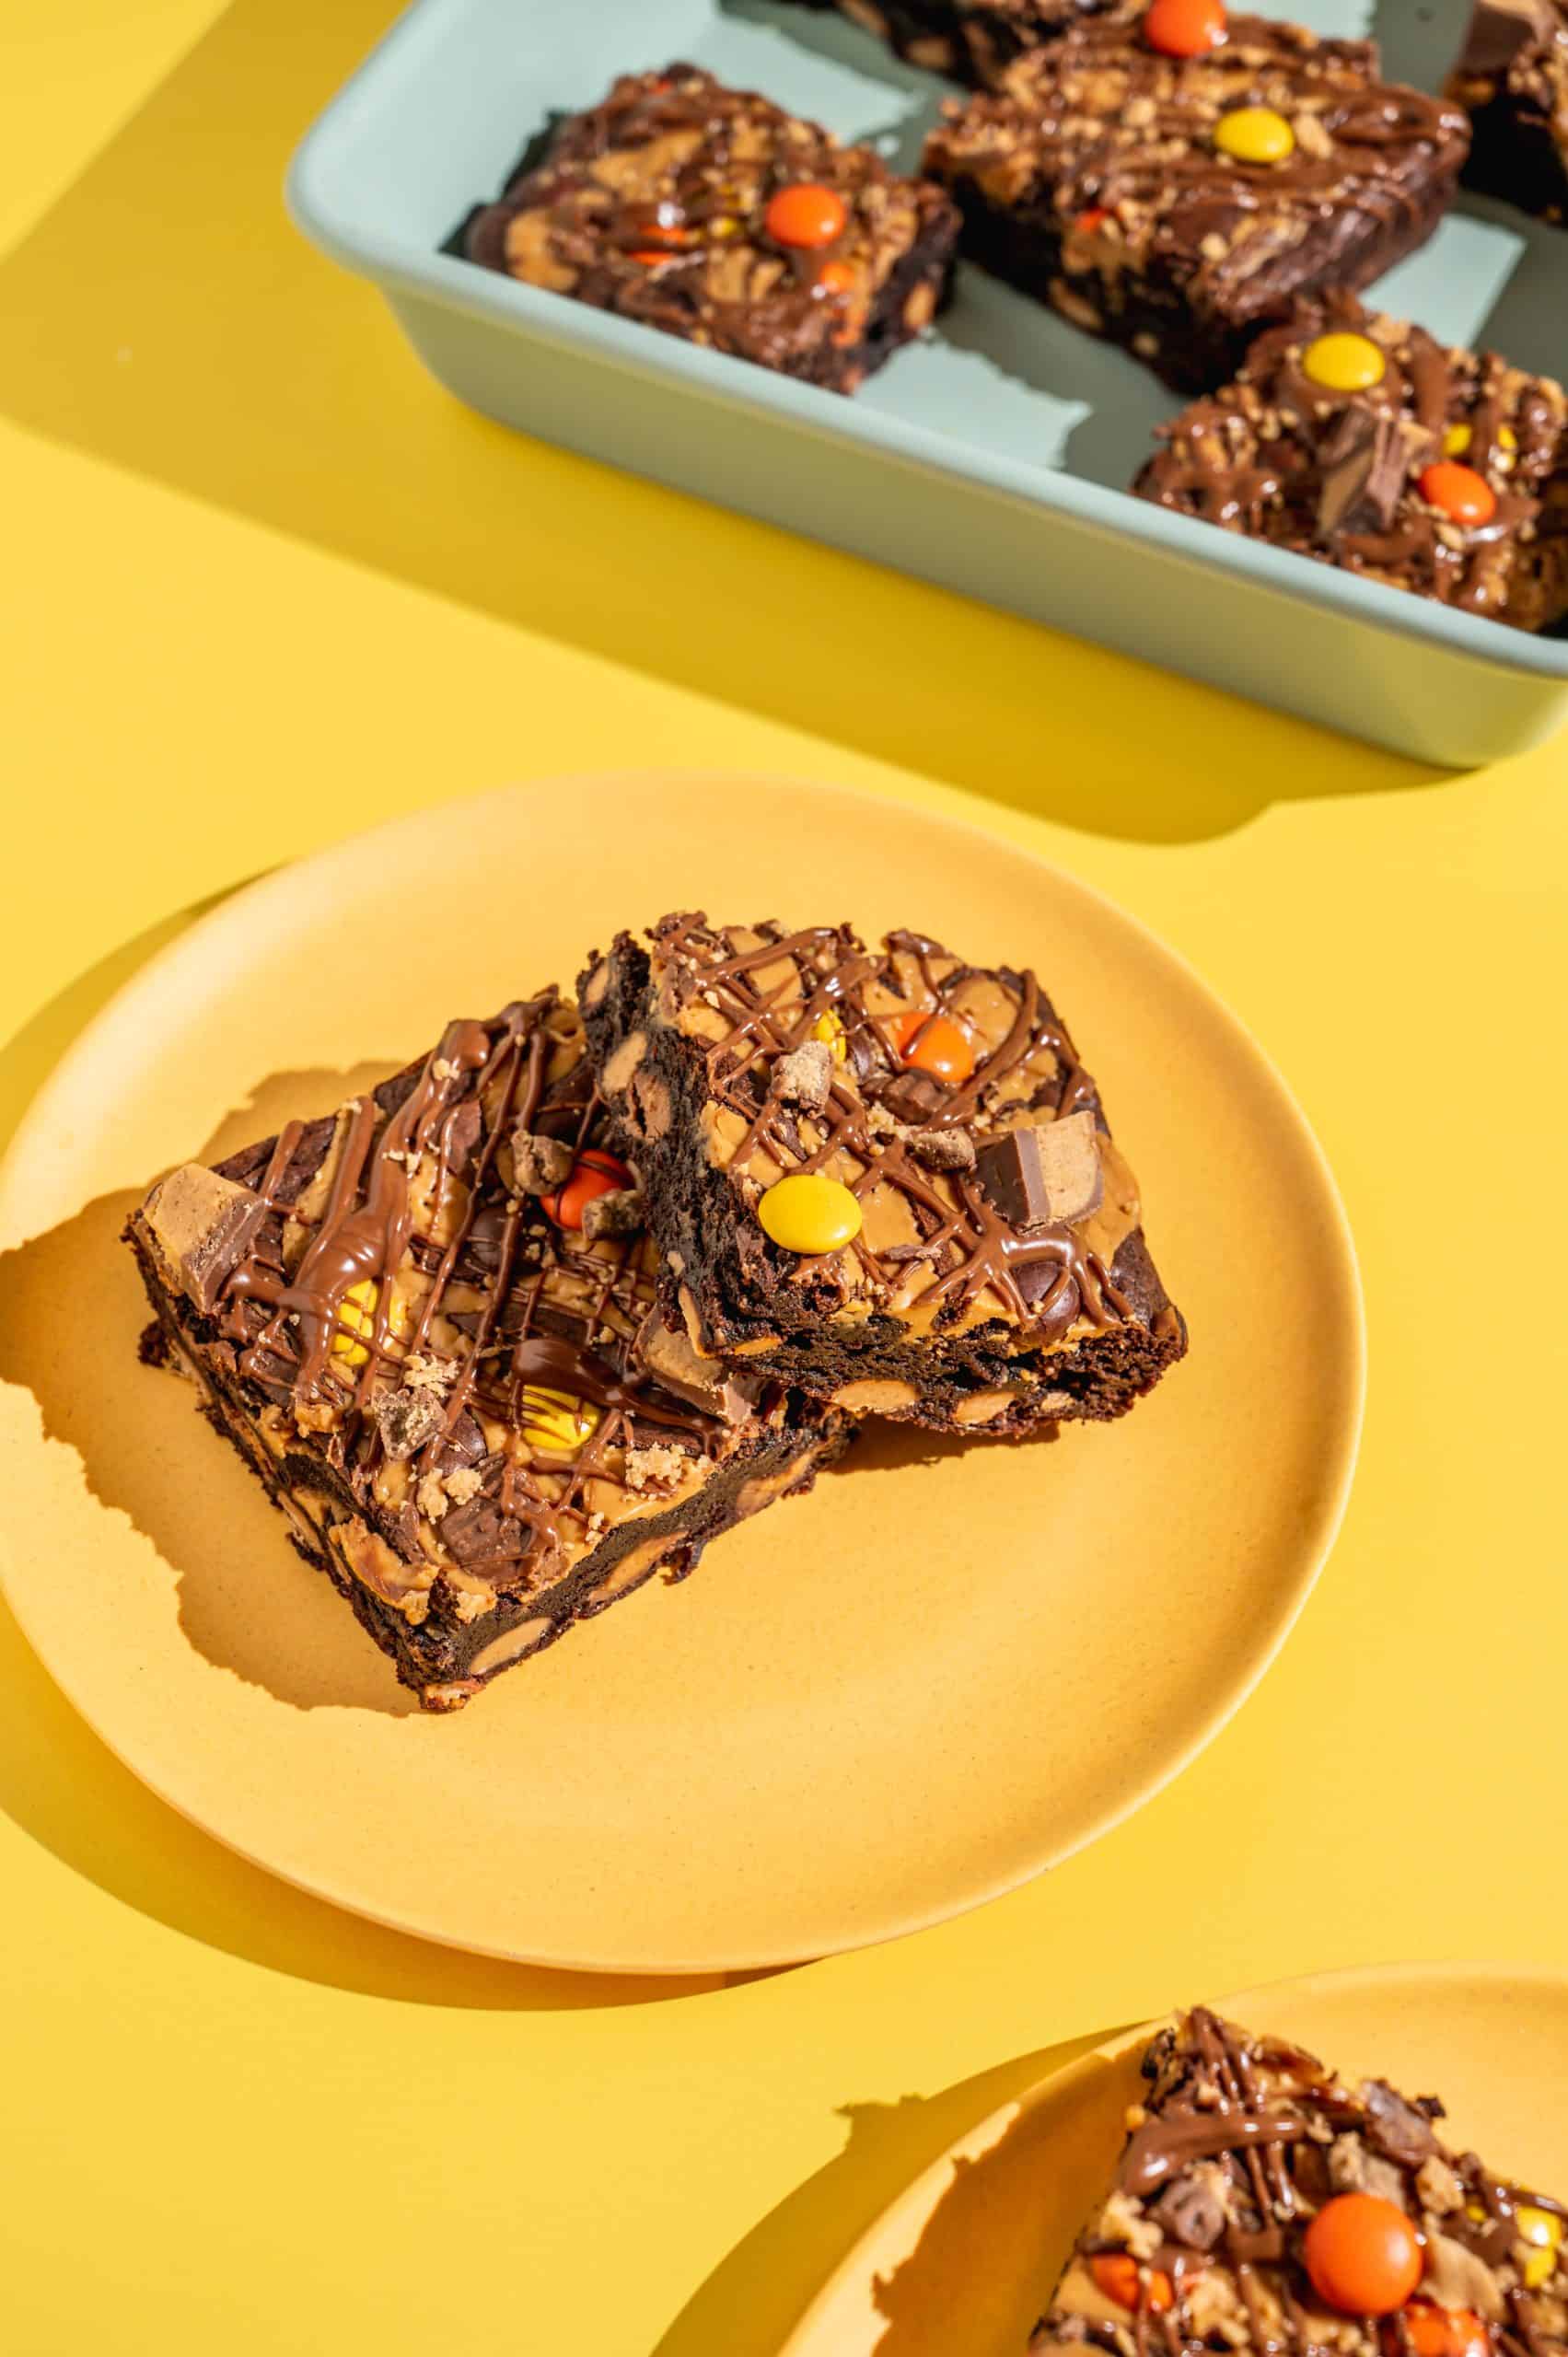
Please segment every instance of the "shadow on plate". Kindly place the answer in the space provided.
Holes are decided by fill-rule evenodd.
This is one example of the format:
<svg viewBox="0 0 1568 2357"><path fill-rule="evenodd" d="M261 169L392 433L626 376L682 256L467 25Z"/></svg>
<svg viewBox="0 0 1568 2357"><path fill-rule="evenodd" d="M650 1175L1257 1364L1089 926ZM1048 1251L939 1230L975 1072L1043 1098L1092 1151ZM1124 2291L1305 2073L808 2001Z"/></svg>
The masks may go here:
<svg viewBox="0 0 1568 2357"><path fill-rule="evenodd" d="M841 2108L848 2131L843 2151L777 2205L725 2258L659 2340L651 2357L774 2357L826 2280L886 2209L962 2134L1037 2082L1063 2069L1116 2033L1101 2032L1021 2056L931 2096L908 2096L898 2102L850 2102ZM1022 2321L1010 2340L995 2340L1016 2355L1049 2289L1055 2250L1039 2191L1043 2139L1028 2119L988 2155L983 2183L971 2165L960 2168L912 2254L877 2290L877 2310L886 2320L875 2357L951 2357L955 2350L991 2351L984 2330L998 2286ZM1014 2286L1021 2277L1034 2286L1032 2311L1023 2316ZM992 2273L1004 2238L1009 2240L1010 2278ZM1081 2180L1074 2179L1062 2208L1078 2196ZM994 2184L1008 2197L1002 2204L991 2198ZM1077 2222L1072 2221L1061 2241L1063 2251ZM859 2341L844 2357L861 2357Z"/></svg>
<svg viewBox="0 0 1568 2357"><path fill-rule="evenodd" d="M294 1554L272 1509L236 1456L198 1424L190 1387L135 1364L135 1338L146 1317L138 1277L118 1235L136 1194L129 1190L96 1200L74 1218L0 1258L0 1380L24 1387L36 1402L47 1437L77 1451L92 1493L149 1537L178 1580L180 1624L206 1658L303 1709L330 1705L401 1713L416 1708L324 1579ZM340 1911L264 1874L183 1819L125 1770L65 1701L0 1604L0 1808L36 1840L113 1897L180 1933L275 1970L380 1997L484 2009L562 2010L648 2003L721 1988L756 1974L661 1980L546 1971L438 1948ZM59 995L0 1055L0 1134L8 1133L41 1075L120 984L200 911L189 911L124 946ZM264 1132L284 1101L328 1106L373 1073L284 1075L227 1118L213 1145L220 1154ZM198 1448L209 1528L214 1490L224 1492L231 1542L220 1565L196 1542L181 1489L166 1479L170 1447L180 1460ZM135 1387L136 1420L97 1412L104 1386ZM397 1066L392 1055L374 1066L374 1077Z"/></svg>
<svg viewBox="0 0 1568 2357"><path fill-rule="evenodd" d="M318 257L285 218L280 180L297 138L390 20L390 0L237 0L0 266L0 339L8 353L0 408L24 426L486 613L780 723L1088 832L1165 843L1231 831L1278 800L1440 783L1433 771L1258 709L1239 730L1230 701L1175 678L1149 694L1137 664L586 461L540 451L447 398L409 355L380 297ZM773 21L797 40L854 46L854 71L888 90L888 125L905 128L911 74L849 26L780 8ZM993 349L969 377L1000 432L1029 390ZM1082 434L1084 470L1109 475L1123 456ZM898 363L874 397L898 408ZM972 357L953 343L940 357L961 372Z"/></svg>

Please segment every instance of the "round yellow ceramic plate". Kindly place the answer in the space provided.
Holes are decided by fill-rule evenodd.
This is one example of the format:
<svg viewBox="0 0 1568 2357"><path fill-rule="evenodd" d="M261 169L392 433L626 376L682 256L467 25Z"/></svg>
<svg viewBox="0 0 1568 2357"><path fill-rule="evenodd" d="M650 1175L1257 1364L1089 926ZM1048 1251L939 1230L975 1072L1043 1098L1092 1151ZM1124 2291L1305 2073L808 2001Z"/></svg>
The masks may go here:
<svg viewBox="0 0 1568 2357"><path fill-rule="evenodd" d="M40 1654L92 1726L154 1790L250 1858L336 1902L422 1934L538 1962L629 1971L712 1970L796 1959L892 1936L983 1901L1086 1842L1170 1778L1241 1701L1287 1632L1332 1538L1351 1477L1364 1384L1361 1310L1353 1252L1331 1181L1300 1113L1256 1046L1179 960L1092 892L978 832L846 794L771 781L640 775L549 783L414 816L260 882L205 917L143 971L83 1037L30 1113L0 1182L0 1330L7 1596ZM715 1546L688 1585L652 1585L445 1721L421 1718L328 1584L298 1560L258 1487L196 1415L187 1387L136 1364L143 1302L118 1230L152 1175L328 1109L429 1045L445 1020L574 976L616 929L694 902L730 918L823 913L875 930L913 923L981 959L1035 963L1067 1014L1143 1183L1154 1250L1191 1325L1192 1355L1122 1424L1072 1430L1057 1446L949 1449L897 1428L871 1432L846 1468Z"/></svg>
<svg viewBox="0 0 1568 2357"><path fill-rule="evenodd" d="M1140 2090L1138 2065L1148 2027L1120 2038L996 2112L959 2141L898 2199L856 2246L787 2343L788 2357L1021 2357L1075 2235L1106 2186L1124 2132L1122 2114ZM1549 2191L1568 2185L1568 2132L1560 2108L1543 2098L1568 2082L1568 1977L1490 1966L1389 1967L1297 1980L1222 2000L1220 2008L1251 2029L1295 2038L1348 2077L1384 2076L1412 2093L1439 2093L1449 2109L1443 2136L1458 2149L1474 2148L1500 2173Z"/></svg>

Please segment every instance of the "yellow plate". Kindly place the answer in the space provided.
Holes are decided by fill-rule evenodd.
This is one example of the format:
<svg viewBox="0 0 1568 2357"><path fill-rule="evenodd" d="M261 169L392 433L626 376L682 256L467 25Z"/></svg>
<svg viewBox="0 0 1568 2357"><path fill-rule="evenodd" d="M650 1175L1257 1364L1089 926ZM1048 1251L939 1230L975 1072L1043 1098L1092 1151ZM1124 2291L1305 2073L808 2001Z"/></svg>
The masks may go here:
<svg viewBox="0 0 1568 2357"><path fill-rule="evenodd" d="M1123 2135L1122 2113L1141 2090L1137 2063L1150 2033L1147 2026L1098 2050L991 2116L919 2177L859 2242L787 2342L789 2357L1020 2357L1075 2235L1107 2183ZM1568 2189L1568 2132L1560 2108L1544 2096L1568 2084L1568 1977L1485 1965L1389 1968L1314 1976L1223 1999L1219 2007L1250 2028L1296 2039L1346 2076L1384 2075L1409 2093L1438 2093L1449 2107L1441 2133L1455 2149L1474 2148L1498 2172L1547 2192Z"/></svg>
<svg viewBox="0 0 1568 2357"><path fill-rule="evenodd" d="M87 1720L154 1790L250 1858L336 1902L421 1934L532 1961L626 1971L707 1971L797 1959L889 1937L980 1903L1089 1841L1170 1778L1238 1705L1285 1636L1332 1538L1352 1472L1364 1383L1361 1309L1353 1251L1330 1178L1296 1108L1253 1041L1170 952L1084 887L975 831L843 793L764 780L643 775L542 784L404 819L250 887L149 964L84 1036L34 1108L0 1178L0 1481L10 1504L6 1593L39 1653ZM117 1230L152 1174L323 1109L425 1047L445 1019L574 975L615 929L696 901L727 916L848 914L867 929L913 923L980 958L1035 962L1062 1003L1144 1184L1154 1248L1193 1332L1192 1356L1121 1425L1074 1429L1054 1447L932 1448L903 1428L874 1432L849 1469L717 1545L687 1586L652 1585L445 1722L421 1719L329 1585L295 1556L259 1488L193 1413L189 1390L136 1365L140 1293Z"/></svg>

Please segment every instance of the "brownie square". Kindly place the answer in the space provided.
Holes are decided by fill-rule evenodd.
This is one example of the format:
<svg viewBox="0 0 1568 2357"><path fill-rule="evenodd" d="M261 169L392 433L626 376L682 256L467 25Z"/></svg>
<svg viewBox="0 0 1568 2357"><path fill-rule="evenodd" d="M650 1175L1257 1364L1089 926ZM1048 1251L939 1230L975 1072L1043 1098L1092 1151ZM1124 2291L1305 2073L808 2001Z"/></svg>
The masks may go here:
<svg viewBox="0 0 1568 2357"><path fill-rule="evenodd" d="M173 1360L195 1380L205 1416L233 1444L286 1515L299 1552L328 1574L425 1709L457 1710L494 1678L663 1571L682 1575L714 1534L811 1480L845 1446L851 1427L762 1374L726 1377L665 1329L655 1305L655 1256L627 1171L606 1151L575 1009L549 991L487 1021L453 1023L431 1055L328 1118L297 1123L215 1167L184 1166L156 1185L126 1230L157 1314L143 1355Z"/></svg>
<svg viewBox="0 0 1568 2357"><path fill-rule="evenodd" d="M460 234L461 251L480 265L827 389L846 393L930 324L949 294L958 226L955 208L932 182L895 176L869 147L842 145L822 127L788 114L758 94L730 89L692 65L673 64L663 72L620 77L601 105L563 122L498 203L477 210Z"/></svg>
<svg viewBox="0 0 1568 2357"><path fill-rule="evenodd" d="M1516 369L1496 354L1441 347L1423 328L1366 311L1352 296L1327 296L1259 338L1236 380L1157 431L1162 447L1136 479L1138 493L1171 509L1527 631L1547 628L1568 613L1568 401L1558 383ZM1351 391L1320 381L1323 354L1376 381Z"/></svg>
<svg viewBox="0 0 1568 2357"><path fill-rule="evenodd" d="M1342 2357L1562 2357L1568 2350L1568 2240L1562 2202L1496 2174L1474 2151L1451 2149L1436 2132L1445 2107L1434 2095L1404 2096L1384 2078L1343 2079L1305 2049L1279 2037L1258 2036L1199 2006L1158 2032L1142 2060L1146 2089L1126 2116L1127 2136L1109 2182L1079 2235L1029 2350L1139 2357L1139 2352L1331 2352Z"/></svg>
<svg viewBox="0 0 1568 2357"><path fill-rule="evenodd" d="M1563 0L1481 0L1473 14L1465 52L1448 85L1448 96L1469 114L1473 144L1464 176L1467 184L1551 223L1568 223L1568 6Z"/></svg>
<svg viewBox="0 0 1568 2357"><path fill-rule="evenodd" d="M925 168L952 191L964 212L964 251L1087 331L1126 345L1179 389L1205 390L1234 374L1253 334L1301 296L1330 284L1359 288L1427 239L1451 199L1469 133L1461 110L1380 78L1375 43L1319 39L1301 28L1252 16L1229 17L1218 46L1177 57L1155 46L1148 16L1090 22L1017 60L994 93L951 104L926 147Z"/></svg>
<svg viewBox="0 0 1568 2357"><path fill-rule="evenodd" d="M1186 1334L1144 1245L1138 1190L1064 1025L1031 972L971 966L918 934L899 931L870 950L846 927L714 926L702 915L670 915L642 943L624 934L583 976L582 1004L600 1086L620 1149L639 1172L662 1261L661 1299L700 1354L784 1377L839 1407L993 1437L1043 1430L1062 1419L1119 1416L1186 1350Z"/></svg>
<svg viewBox="0 0 1568 2357"><path fill-rule="evenodd" d="M1128 15L1138 0L803 0L805 5L819 9L833 6L887 43L898 54L916 65L980 87L993 86L1024 51L1053 39L1084 17L1109 11Z"/></svg>

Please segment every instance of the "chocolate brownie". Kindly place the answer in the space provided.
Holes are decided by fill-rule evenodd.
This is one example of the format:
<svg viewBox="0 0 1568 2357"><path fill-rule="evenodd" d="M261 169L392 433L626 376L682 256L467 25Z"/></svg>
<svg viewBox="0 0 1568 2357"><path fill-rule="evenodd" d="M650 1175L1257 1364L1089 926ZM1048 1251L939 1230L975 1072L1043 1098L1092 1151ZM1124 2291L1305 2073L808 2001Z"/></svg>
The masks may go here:
<svg viewBox="0 0 1568 2357"><path fill-rule="evenodd" d="M1375 43L1319 38L1291 24L1210 8L1214 41L1178 55L1161 43L1191 40L1197 9L1159 0L1139 17L1090 21L1016 61L994 93L950 105L926 147L925 168L952 191L964 212L964 251L1087 331L1126 345L1179 389L1206 390L1234 374L1257 330L1320 287L1364 285L1426 239L1449 204L1469 134L1461 110L1381 79Z"/></svg>
<svg viewBox="0 0 1568 2357"><path fill-rule="evenodd" d="M955 207L931 182L895 176L869 147L841 145L830 133L753 93L729 89L693 65L675 64L662 72L621 76L599 106L563 122L499 202L477 210L461 232L461 250L482 266L830 389L847 392L930 324L949 293L958 225Z"/></svg>
<svg viewBox="0 0 1568 2357"><path fill-rule="evenodd" d="M184 1166L156 1185L126 1230L157 1317L144 1354L172 1358L197 1381L206 1416L235 1446L288 1517L298 1550L328 1574L427 1710L454 1711L494 1677L663 1571L684 1573L711 1537L810 1480L846 1443L850 1427L762 1374L725 1377L664 1328L654 1304L654 1252L627 1170L605 1151L576 1010L550 991L486 1022L454 1022L431 1055L328 1118L299 1123L213 1167Z"/></svg>
<svg viewBox="0 0 1568 2357"><path fill-rule="evenodd" d="M1465 52L1448 84L1448 96L1469 114L1473 143L1464 177L1469 186L1503 199L1551 223L1568 224L1568 0L1480 0L1473 16Z"/></svg>
<svg viewBox="0 0 1568 2357"><path fill-rule="evenodd" d="M819 9L833 6L880 39L913 64L981 87L994 85L1008 66L1026 50L1053 39L1085 17L1108 12L1129 14L1138 0L804 0L804 4Z"/></svg>
<svg viewBox="0 0 1568 2357"><path fill-rule="evenodd" d="M624 934L583 976L583 1012L615 1139L641 1177L662 1257L662 1299L700 1354L781 1376L841 1407L991 1436L1012 1436L1073 1419L1119 1416L1185 1352L1187 1336L1144 1246L1138 1190L1066 1029L1032 972L970 966L914 932L896 932L871 951L846 927L714 926L702 915L669 915L642 943Z"/></svg>
<svg viewBox="0 0 1568 2357"><path fill-rule="evenodd" d="M1259 338L1236 380L1157 431L1163 446L1137 477L1136 491L1161 505L1527 631L1546 628L1568 614L1568 401L1557 383L1519 371L1493 354L1443 348L1421 327L1367 312L1350 296L1329 296Z"/></svg>
<svg viewBox="0 0 1568 2357"><path fill-rule="evenodd" d="M1199 2007L1156 2035L1142 2062L1148 2091L1127 2115L1128 2134L1109 2189L1080 2236L1029 2347L1033 2352L1101 2351L1123 2357L1200 2351L1281 2357L1562 2357L1568 2349L1568 2271L1563 2204L1496 2175L1472 2152L1450 2151L1435 2131L1445 2108L1434 2096L1407 2098L1379 2077L1349 2084L1294 2043L1249 2033Z"/></svg>

